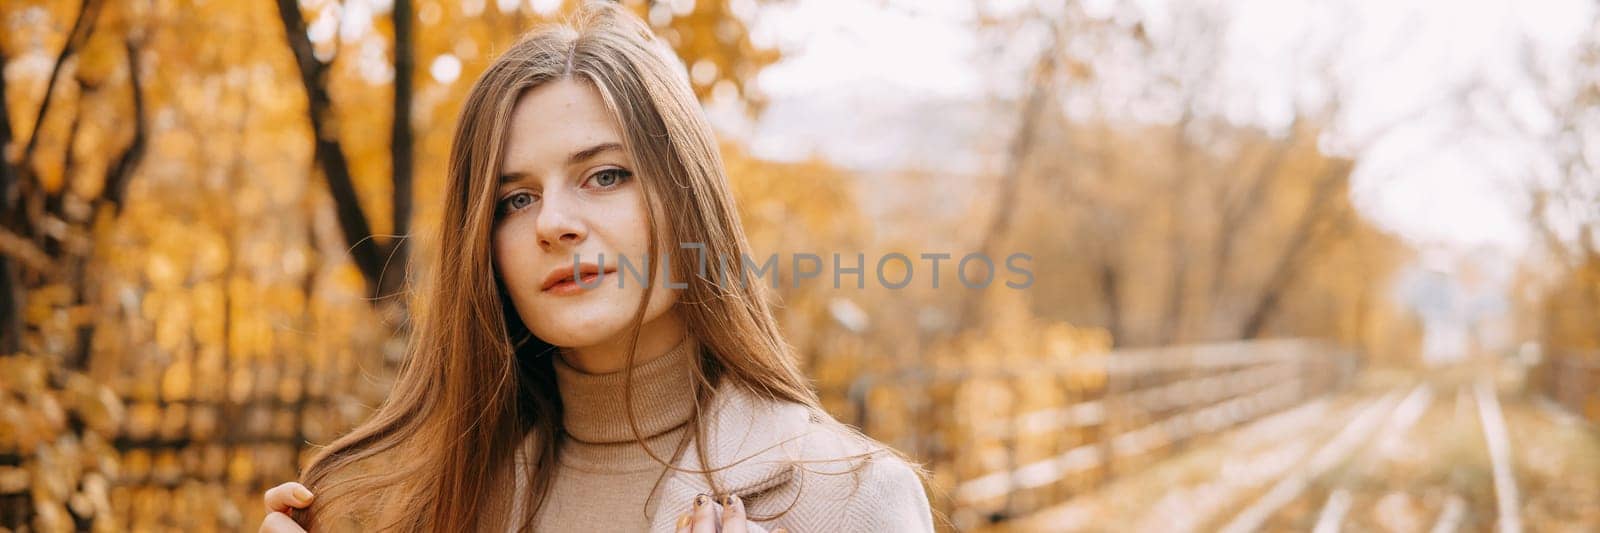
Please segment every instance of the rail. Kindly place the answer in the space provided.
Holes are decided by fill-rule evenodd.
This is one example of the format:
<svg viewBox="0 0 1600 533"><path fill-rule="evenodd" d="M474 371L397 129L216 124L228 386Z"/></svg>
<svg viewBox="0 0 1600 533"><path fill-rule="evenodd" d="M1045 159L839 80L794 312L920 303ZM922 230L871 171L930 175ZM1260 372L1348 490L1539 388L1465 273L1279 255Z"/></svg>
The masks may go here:
<svg viewBox="0 0 1600 533"><path fill-rule="evenodd" d="M1344 386L1354 374L1358 359L1352 351L1320 340L1283 339L1125 350L1034 364L985 369L909 370L883 375L863 375L844 390L824 391L824 399L844 413L841 418L927 464L934 474L935 507L962 529L1025 515L1100 486L1121 471L1133 470L1180 450L1190 441L1299 404Z"/></svg>

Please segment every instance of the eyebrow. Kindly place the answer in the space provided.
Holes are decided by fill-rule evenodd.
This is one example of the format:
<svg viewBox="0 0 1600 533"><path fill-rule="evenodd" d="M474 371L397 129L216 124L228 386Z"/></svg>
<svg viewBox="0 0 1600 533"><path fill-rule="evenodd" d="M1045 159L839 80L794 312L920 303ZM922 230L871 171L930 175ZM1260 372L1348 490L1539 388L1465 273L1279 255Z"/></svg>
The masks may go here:
<svg viewBox="0 0 1600 533"><path fill-rule="evenodd" d="M623 148L621 144L616 142L604 142L572 153L568 158L566 164L568 166L579 164L602 153L613 150L620 150ZM499 180L500 185L520 180L528 174L524 172L509 172L502 175Z"/></svg>

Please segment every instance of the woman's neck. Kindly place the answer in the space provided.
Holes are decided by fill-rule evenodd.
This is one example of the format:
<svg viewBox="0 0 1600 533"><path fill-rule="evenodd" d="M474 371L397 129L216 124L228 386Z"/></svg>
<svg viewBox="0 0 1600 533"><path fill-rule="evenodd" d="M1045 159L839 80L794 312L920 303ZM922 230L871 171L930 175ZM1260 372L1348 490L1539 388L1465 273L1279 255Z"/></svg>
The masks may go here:
<svg viewBox="0 0 1600 533"><path fill-rule="evenodd" d="M628 365L629 335L626 331L604 342L590 346L565 348L560 349L560 355L569 366L588 374L605 374L624 370ZM670 309L653 320L642 325L639 334L634 366L642 365L665 354L680 343L689 332L675 309Z"/></svg>

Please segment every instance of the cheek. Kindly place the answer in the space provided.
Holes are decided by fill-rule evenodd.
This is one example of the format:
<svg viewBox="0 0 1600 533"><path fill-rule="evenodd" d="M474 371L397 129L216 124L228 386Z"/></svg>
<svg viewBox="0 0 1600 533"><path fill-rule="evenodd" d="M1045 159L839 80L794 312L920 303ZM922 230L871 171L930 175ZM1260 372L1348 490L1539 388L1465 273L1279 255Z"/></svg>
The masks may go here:
<svg viewBox="0 0 1600 533"><path fill-rule="evenodd" d="M494 234L491 245L492 263L504 284L515 292L533 282L532 277L531 259L526 249L530 243L517 228L515 224L510 224L497 229Z"/></svg>
<svg viewBox="0 0 1600 533"><path fill-rule="evenodd" d="M624 198L619 198L608 225L611 240L619 247L619 252L625 253L632 259L643 257L648 251L650 227L642 187L631 188L631 193ZM664 251L671 252L675 246L664 241L657 244L662 248L658 252Z"/></svg>

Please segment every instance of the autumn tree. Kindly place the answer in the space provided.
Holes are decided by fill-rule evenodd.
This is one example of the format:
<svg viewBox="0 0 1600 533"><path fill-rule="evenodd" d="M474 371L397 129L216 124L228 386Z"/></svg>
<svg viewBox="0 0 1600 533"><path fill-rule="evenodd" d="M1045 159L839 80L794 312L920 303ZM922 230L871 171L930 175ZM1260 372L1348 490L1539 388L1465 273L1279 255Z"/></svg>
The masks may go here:
<svg viewBox="0 0 1600 533"><path fill-rule="evenodd" d="M978 237L978 249L1032 249L1060 275L1043 278L1034 306L1047 315L1107 328L1118 345L1164 344L1321 331L1313 321L1301 327L1284 320L1306 315L1295 310L1328 257L1364 257L1336 251L1357 241L1376 257L1394 257L1365 281L1344 288L1342 298L1386 306L1382 298L1370 299L1400 260L1389 251L1401 246L1392 238L1350 240L1351 234L1381 234L1355 212L1347 197L1353 160L1324 152L1319 146L1340 107L1339 79L1322 80L1321 85L1335 88L1325 100L1301 104L1289 125L1275 129L1235 125L1218 110L1224 88L1215 77L1222 48L1220 22L1214 8L1184 5L1155 34L1147 30L1136 5L1118 5L1092 13L1085 6L1071 2L999 14L981 22L999 35L1035 35L1037 39L1011 39L1037 49L1021 91L1014 93L1015 127L986 211L991 222ZM980 298L970 297L961 305L972 326L981 328ZM1304 53L1312 61L1327 61L1324 49L1307 43ZM1381 131L1348 142L1355 154Z"/></svg>
<svg viewBox="0 0 1600 533"><path fill-rule="evenodd" d="M0 393L0 527L239 529L259 519L259 490L295 476L307 443L326 442L362 418L381 399L404 348L402 298L409 267L428 244L408 237L436 218L452 121L469 80L520 34L574 6L499 2L112 2L8 2L0 6L0 65L6 73L0 99ZM751 79L778 56L751 43L742 2L633 3L678 52L699 96L732 97L757 109L761 100Z"/></svg>

